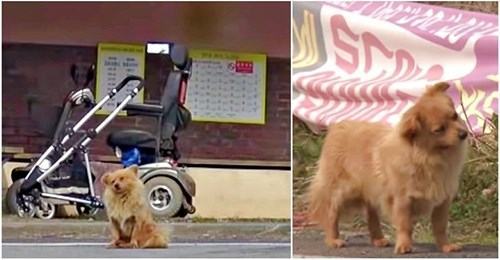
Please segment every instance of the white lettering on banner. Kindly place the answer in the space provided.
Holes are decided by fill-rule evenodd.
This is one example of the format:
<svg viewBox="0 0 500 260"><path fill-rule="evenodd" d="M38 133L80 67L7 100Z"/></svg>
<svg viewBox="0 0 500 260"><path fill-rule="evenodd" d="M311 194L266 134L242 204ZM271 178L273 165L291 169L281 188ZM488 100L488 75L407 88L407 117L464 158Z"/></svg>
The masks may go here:
<svg viewBox="0 0 500 260"><path fill-rule="evenodd" d="M430 6L427 10L421 7L416 7L400 2L367 2L361 7L354 9L354 5L359 4L359 2L345 3L338 3L334 2L331 4L356 14L361 14L367 17L392 22L400 25L404 25L424 31L428 31L434 35L443 39L447 39L452 44L458 42L462 38L487 36L492 35L498 35L497 26L493 23L484 21L471 17L466 20L462 14L450 14L446 15L442 10L433 10ZM458 24L450 25L446 24L445 22L453 22ZM368 10L374 5L380 5L372 10Z"/></svg>
<svg viewBox="0 0 500 260"><path fill-rule="evenodd" d="M309 70L303 68L292 76L295 91L292 105L294 114L309 124L321 127L346 119L380 122L396 123L401 115L423 91L425 86L437 81L446 81L453 82L450 92L458 107L462 100L474 131L480 131L483 127L485 120L492 112L497 111L498 93L491 82L498 68L495 49L488 48L498 41L496 20L487 15L456 11L414 3L374 2L336 2L328 4L317 3L322 6L316 14L320 16L321 31L317 34L325 49L325 56L315 60L322 62L320 66L311 66ZM484 53L492 53L490 57Z"/></svg>
<svg viewBox="0 0 500 260"><path fill-rule="evenodd" d="M466 60L459 69L445 70L445 64L439 64L438 61L453 63L457 54L454 50L427 43L413 34L390 23L371 19L364 16L356 16L334 8L325 7L322 12L322 22L324 30L325 45L327 49L328 61L335 64L326 64L323 68L329 70L333 67L338 68L351 77L359 76L367 81L382 71L387 72L388 79L401 80L399 76L403 76L408 80L412 79L429 80L436 80L444 76L459 76L470 72L474 67L474 60ZM403 45L394 40L389 41L382 35L376 35L368 31L365 27L360 26L360 22L372 23L382 28L391 26L391 29L387 31L404 35L403 39L428 45L428 49L422 49L419 44ZM433 56L429 57L428 53L438 53L444 57L450 57L449 61L436 60ZM461 51L462 55L472 55L473 51L470 47Z"/></svg>
<svg viewBox="0 0 500 260"><path fill-rule="evenodd" d="M445 26L437 30L434 35L438 36L443 39L448 38L450 43L454 44L463 38L468 37L478 37L496 34L498 28L491 23L487 23L483 21L478 22L476 19L473 18L464 24L459 24L452 26ZM470 36L468 34L473 34Z"/></svg>

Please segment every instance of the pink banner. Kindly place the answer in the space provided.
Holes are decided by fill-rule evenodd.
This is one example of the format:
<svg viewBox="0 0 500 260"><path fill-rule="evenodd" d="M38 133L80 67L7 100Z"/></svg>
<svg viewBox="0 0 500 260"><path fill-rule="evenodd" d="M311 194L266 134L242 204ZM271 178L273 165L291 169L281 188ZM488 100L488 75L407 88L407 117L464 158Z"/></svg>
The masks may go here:
<svg viewBox="0 0 500 260"><path fill-rule="evenodd" d="M465 112L474 132L482 132L486 120L498 111L498 16L406 2L295 2L293 20L293 83L294 89L292 107L294 115L312 126L322 129L327 125L347 119L377 122L397 123L401 114L422 94L426 86L439 81L448 81L452 87L448 92L453 98L460 116L465 119Z"/></svg>

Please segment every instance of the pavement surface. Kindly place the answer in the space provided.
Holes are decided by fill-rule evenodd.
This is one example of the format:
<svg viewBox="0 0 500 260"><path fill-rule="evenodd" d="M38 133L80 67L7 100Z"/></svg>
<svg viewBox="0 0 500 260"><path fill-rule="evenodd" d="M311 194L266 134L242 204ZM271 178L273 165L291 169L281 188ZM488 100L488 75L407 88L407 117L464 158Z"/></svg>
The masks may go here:
<svg viewBox="0 0 500 260"><path fill-rule="evenodd" d="M171 241L168 249L106 249L109 240L108 223L103 221L92 221L77 219L56 219L50 220L28 219L21 219L14 216L4 216L2 226L2 257L17 258L65 258L69 257L82 258L138 258L142 257L155 258L181 257L199 258L224 258L228 257L237 258L252 258L256 257L275 258L289 258L291 254L290 237L290 224L282 222L278 223L263 222L225 223L159 223L162 230L169 235Z"/></svg>
<svg viewBox="0 0 500 260"><path fill-rule="evenodd" d="M434 244L419 243L415 243L411 254L401 255L397 255L393 254L393 242L390 247L381 248L377 248L370 245L368 234L348 234L343 238L347 240L347 246L339 249L331 248L327 247L323 241L324 239L323 232L313 228L308 228L298 231L294 231L293 240L293 257L343 257L356 258L360 257L387 258L396 257L401 258L405 257L414 258L498 258L498 249L497 245L475 245L471 244L463 245L463 250L460 252L456 252L448 254L440 253Z"/></svg>
<svg viewBox="0 0 500 260"><path fill-rule="evenodd" d="M74 243L63 242L59 243L47 242L46 240L41 243L21 242L4 242L2 246L2 257L7 258L34 258L38 257L49 258L142 258L184 258L224 258L228 257L233 258L288 258L290 255L290 243L250 243L242 241L230 242L218 242L218 243L199 241L200 242L184 242L178 243L174 242L166 249L106 249L107 242L102 241Z"/></svg>

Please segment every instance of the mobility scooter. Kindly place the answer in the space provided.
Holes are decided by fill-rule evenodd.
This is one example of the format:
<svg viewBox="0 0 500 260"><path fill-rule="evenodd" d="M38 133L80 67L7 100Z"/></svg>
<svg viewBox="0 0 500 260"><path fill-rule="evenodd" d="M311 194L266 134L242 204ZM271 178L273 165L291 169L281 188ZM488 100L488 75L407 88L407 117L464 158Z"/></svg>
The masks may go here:
<svg viewBox="0 0 500 260"><path fill-rule="evenodd" d="M175 143L176 138L175 133L185 127L190 120L190 112L183 107L187 81L190 75L191 64L186 48L181 45L175 45L170 54L173 64L178 68L170 71L160 104L129 104L132 99L144 87L144 80L138 76L129 75L96 104L90 89L86 87L93 77L93 70L89 70L85 87L71 92L67 95L62 108L56 109L54 114L59 115L53 124L43 124L46 130L53 130L52 144L38 159L27 166L14 169L11 176L13 183L8 191L8 208L22 217L31 217L36 216L43 219L51 219L55 214L57 205L66 204L75 204L79 215L93 215L104 206L99 197L95 195L94 183L95 179L89 160L88 145L121 111L126 110L128 116L153 116L158 118L158 131L155 135L148 132L136 130L121 130L110 134L107 141L126 167L131 163L139 165L140 178L145 184L147 190L146 195L154 214L171 217L176 216L184 216L195 211L192 201L195 194L195 185L193 179L181 168L177 167L178 153ZM102 107L126 86L129 90L128 94L106 118L94 128L82 129L85 123ZM91 109L76 123L70 120L73 110L82 105ZM56 125L55 130L46 125Z"/></svg>
<svg viewBox="0 0 500 260"><path fill-rule="evenodd" d="M187 82L191 74L192 59L188 57L188 50L183 45L174 45L169 55L176 69L170 72L163 90L163 94L159 102L150 102L143 104L130 104L125 107L128 116L139 116L152 117L156 119L156 131L152 133L147 131L132 129L124 129L113 132L108 136L107 142L125 167L134 164L139 165L139 175L145 185L146 194L153 214L159 216L175 216L182 217L195 212L192 199L195 195L195 184L193 180L186 172L185 168L178 167L177 161L181 157L176 144L177 137L176 133L185 128L191 120L191 113L183 106L186 98Z"/></svg>

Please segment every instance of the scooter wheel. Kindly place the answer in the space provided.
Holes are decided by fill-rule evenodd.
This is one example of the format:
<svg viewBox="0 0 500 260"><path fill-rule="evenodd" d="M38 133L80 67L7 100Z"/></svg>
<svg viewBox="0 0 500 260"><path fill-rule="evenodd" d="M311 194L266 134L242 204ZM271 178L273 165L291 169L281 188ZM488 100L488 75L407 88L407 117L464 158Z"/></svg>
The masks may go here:
<svg viewBox="0 0 500 260"><path fill-rule="evenodd" d="M174 180L167 177L156 177L149 180L145 183L145 190L148 203L153 215L163 217L174 217L178 213L181 208L184 197L183 193L180 187Z"/></svg>
<svg viewBox="0 0 500 260"><path fill-rule="evenodd" d="M24 179L19 179L15 181L9 187L7 191L7 204L8 210L12 213L24 218L25 217L34 217L35 213L35 207L33 203L28 203L27 205L29 209L26 213L20 206L19 207L17 195L18 197L20 187Z"/></svg>

